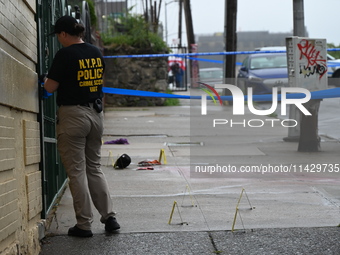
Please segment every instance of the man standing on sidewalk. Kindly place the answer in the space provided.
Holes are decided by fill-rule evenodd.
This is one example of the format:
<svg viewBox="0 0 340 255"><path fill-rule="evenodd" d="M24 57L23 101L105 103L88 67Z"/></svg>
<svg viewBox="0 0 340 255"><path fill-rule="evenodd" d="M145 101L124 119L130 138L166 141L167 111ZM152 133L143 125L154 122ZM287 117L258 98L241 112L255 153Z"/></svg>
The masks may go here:
<svg viewBox="0 0 340 255"><path fill-rule="evenodd" d="M84 31L84 26L71 16L62 16L56 23L52 34L56 34L63 47L56 54L44 85L45 89L51 93L57 90L57 103L59 107L57 114L57 129L58 149L69 179L69 186L72 195L77 224L69 229L68 235L72 236L87 237L93 236L91 229L93 218L91 206L91 200L101 215L101 222L105 224L105 231L112 232L121 228L116 220L106 178L101 169L100 161L101 157L100 153L102 140L103 127L102 96L103 74L105 66L101 52L94 46L84 42L82 38Z"/></svg>

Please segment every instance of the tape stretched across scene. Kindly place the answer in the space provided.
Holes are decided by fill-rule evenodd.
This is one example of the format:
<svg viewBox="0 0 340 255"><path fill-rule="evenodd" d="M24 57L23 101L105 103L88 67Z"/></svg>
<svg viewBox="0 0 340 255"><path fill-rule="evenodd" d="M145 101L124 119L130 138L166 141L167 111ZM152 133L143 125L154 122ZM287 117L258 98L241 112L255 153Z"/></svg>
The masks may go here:
<svg viewBox="0 0 340 255"><path fill-rule="evenodd" d="M287 51L285 50L269 50L267 51L240 51L220 52L212 52L192 53L178 53L158 54L142 54L136 55L138 54L132 55L122 55L104 56L104 58L135 58L156 57L174 57L201 56L223 55L234 55L253 54L274 53L284 53ZM331 48L326 51L340 51L340 48Z"/></svg>
<svg viewBox="0 0 340 255"><path fill-rule="evenodd" d="M214 52L192 53L180 53L158 54L152 54L130 55L121 55L105 56L103 57L108 59L113 58L131 58L152 57L173 57L186 58L190 60L195 60L204 62L208 62L222 64L225 62L221 60L216 60L204 58L197 58L197 56L203 56L224 55L241 55L245 54L274 53L284 53L287 51L285 50L265 50L263 51L242 51L220 52ZM339 65L336 63L328 63L328 67L335 67ZM340 48L330 48L326 50L329 51L340 51ZM241 62L237 62L235 63L237 66L241 66L242 64Z"/></svg>
<svg viewBox="0 0 340 255"><path fill-rule="evenodd" d="M285 50L271 50L266 51L245 51L223 52L215 52L193 53L155 54L126 55L103 56L108 59L112 58L132 58L155 57L179 57L184 58L195 59L201 61L206 61L210 62L223 63L223 61L204 59L197 59L197 56L227 55L253 54L266 53L285 53ZM104 87L103 90L104 93L122 95L132 96L153 97L171 98L186 99L201 99L201 96L176 95L163 93L134 90L114 88ZM315 99L334 98L340 97L340 88L333 88L329 89L311 92L311 99ZM267 94L265 95L253 95L253 101L272 101L272 94ZM292 99L304 98L305 94L300 93L296 94L287 94L286 97ZM226 101L232 101L234 97L230 96L220 96L221 100ZM331 48L327 51L340 51L340 48ZM278 100L282 100L280 94L278 96ZM336 64L329 64L329 66L338 65ZM213 99L209 96L207 96L208 99ZM247 96L245 96L245 100L247 100ZM240 65L240 62L235 64ZM219 98L214 97L215 100Z"/></svg>
<svg viewBox="0 0 340 255"><path fill-rule="evenodd" d="M201 99L202 96L179 95L163 93L137 90L124 89L116 88L103 87L103 92L109 94L124 95L128 96L151 97L167 98L188 99ZM338 88L334 88L311 92L311 99L318 99L335 98L340 97L340 87ZM266 94L264 95L253 95L253 101L272 101L272 94ZM288 94L286 96L287 99L294 99L305 98L305 94L301 93L294 93ZM226 101L232 101L234 96L220 96L221 100ZM278 95L278 100L281 100L281 94ZM207 99L211 99L211 97L207 95ZM245 100L247 100L247 96L245 96ZM214 99L218 99L216 96Z"/></svg>

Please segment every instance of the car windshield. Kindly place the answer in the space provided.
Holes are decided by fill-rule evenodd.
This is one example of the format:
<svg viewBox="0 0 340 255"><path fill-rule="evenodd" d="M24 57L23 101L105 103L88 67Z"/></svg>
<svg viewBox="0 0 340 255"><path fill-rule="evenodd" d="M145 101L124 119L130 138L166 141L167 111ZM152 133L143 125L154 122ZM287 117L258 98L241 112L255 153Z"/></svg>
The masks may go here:
<svg viewBox="0 0 340 255"><path fill-rule="evenodd" d="M336 58L329 54L327 54L327 60L336 60Z"/></svg>
<svg viewBox="0 0 340 255"><path fill-rule="evenodd" d="M223 77L223 73L222 70L200 70L200 78L203 79L209 79L214 78L216 79L221 78Z"/></svg>
<svg viewBox="0 0 340 255"><path fill-rule="evenodd" d="M272 56L268 54L268 56L264 56L256 57L251 58L250 67L251 70L255 69L259 69L278 68L282 68L287 67L287 62L286 55L278 56Z"/></svg>

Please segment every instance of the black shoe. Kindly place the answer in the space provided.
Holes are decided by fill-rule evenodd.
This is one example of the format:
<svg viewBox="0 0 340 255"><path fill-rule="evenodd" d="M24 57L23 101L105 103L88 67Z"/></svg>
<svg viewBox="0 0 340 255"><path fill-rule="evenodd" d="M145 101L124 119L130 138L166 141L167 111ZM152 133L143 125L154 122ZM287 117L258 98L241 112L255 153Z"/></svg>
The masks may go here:
<svg viewBox="0 0 340 255"><path fill-rule="evenodd" d="M86 237L92 237L93 235L92 231L90 230L83 230L79 228L75 225L74 227L69 228L68 233L69 236Z"/></svg>
<svg viewBox="0 0 340 255"><path fill-rule="evenodd" d="M111 217L108 218L105 223L105 230L108 232L112 232L116 230L120 229L120 226L117 221L116 218L115 218L111 216Z"/></svg>

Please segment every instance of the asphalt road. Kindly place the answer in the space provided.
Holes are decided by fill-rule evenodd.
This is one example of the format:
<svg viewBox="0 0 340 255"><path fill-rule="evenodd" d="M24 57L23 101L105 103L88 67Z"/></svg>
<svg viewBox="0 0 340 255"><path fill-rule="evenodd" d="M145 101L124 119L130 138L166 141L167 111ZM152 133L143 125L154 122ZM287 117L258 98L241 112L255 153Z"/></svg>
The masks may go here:
<svg viewBox="0 0 340 255"><path fill-rule="evenodd" d="M340 129L338 128L340 124L340 115L339 111L340 105L340 98L328 98L330 99L325 99L320 102L320 106L318 114L318 128L319 128L318 132L321 137L324 136L328 138L332 138L338 140L340 139ZM290 118L287 109L287 115L283 116L280 113L280 106L279 104L276 113L280 119L286 119ZM270 108L271 104L269 103L258 103L258 107L261 109L266 109Z"/></svg>

